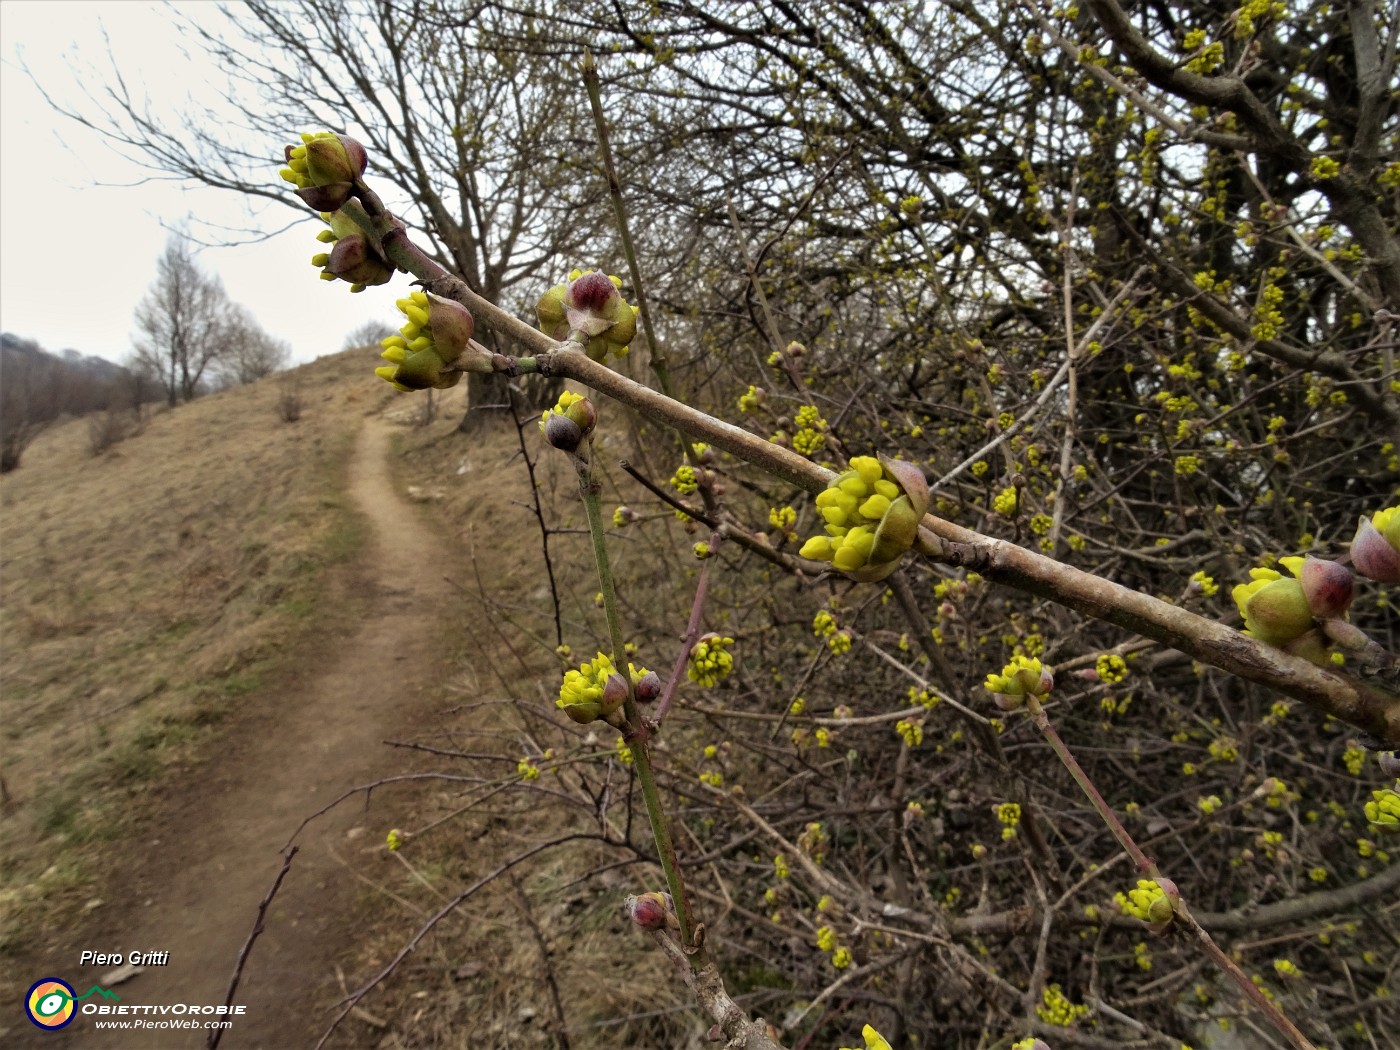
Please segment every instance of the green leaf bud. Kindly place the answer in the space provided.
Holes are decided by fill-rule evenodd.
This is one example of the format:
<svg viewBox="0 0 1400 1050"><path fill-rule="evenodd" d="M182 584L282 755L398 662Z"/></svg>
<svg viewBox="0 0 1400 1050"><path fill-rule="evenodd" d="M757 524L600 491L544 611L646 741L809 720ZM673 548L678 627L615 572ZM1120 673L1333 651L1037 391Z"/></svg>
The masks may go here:
<svg viewBox="0 0 1400 1050"><path fill-rule="evenodd" d="M356 182L367 168L367 155L362 145L354 139L329 132L319 132L312 134L302 134L302 145L284 147L286 166L280 173L282 178L297 187L296 193L309 205L319 211L328 212L338 210L351 197Z"/></svg>
<svg viewBox="0 0 1400 1050"><path fill-rule="evenodd" d="M490 353L471 340L474 324L471 312L459 303L419 290L396 302L408 320L397 335L386 338L381 344L385 348L384 358L392 364L376 369L376 373L400 390L453 387L467 371L491 372L494 368Z"/></svg>
<svg viewBox="0 0 1400 1050"><path fill-rule="evenodd" d="M1281 646L1312 630L1313 616L1299 580L1283 577L1274 570L1257 568L1251 570L1251 583L1237 585L1232 591L1232 596L1244 620L1248 633L1269 644Z"/></svg>

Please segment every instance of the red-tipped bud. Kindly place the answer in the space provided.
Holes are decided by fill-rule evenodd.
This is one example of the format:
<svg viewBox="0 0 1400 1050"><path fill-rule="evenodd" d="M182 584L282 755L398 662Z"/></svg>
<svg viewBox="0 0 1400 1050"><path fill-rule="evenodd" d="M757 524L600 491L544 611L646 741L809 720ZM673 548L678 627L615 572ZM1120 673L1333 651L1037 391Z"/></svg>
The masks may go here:
<svg viewBox="0 0 1400 1050"><path fill-rule="evenodd" d="M1353 594L1353 575L1346 567L1335 561L1307 557L1298 574L1305 598L1314 617L1322 620L1343 616L1351 604Z"/></svg>
<svg viewBox="0 0 1400 1050"><path fill-rule="evenodd" d="M655 892L640 894L625 898L624 907L628 917L636 926L648 930L664 930L675 921L672 911L670 894Z"/></svg>
<svg viewBox="0 0 1400 1050"><path fill-rule="evenodd" d="M584 434L581 428L565 415L551 414L544 423L544 435L547 442L554 447L568 453L576 452L583 439Z"/></svg>
<svg viewBox="0 0 1400 1050"><path fill-rule="evenodd" d="M601 312L618 293L617 288L605 274L595 271L581 276L570 285L569 291L573 306L578 310L592 312Z"/></svg>
<svg viewBox="0 0 1400 1050"><path fill-rule="evenodd" d="M638 702L646 703L654 700L660 695L662 688L662 683L658 673L649 670L645 675L641 676L634 686L635 696Z"/></svg>
<svg viewBox="0 0 1400 1050"><path fill-rule="evenodd" d="M325 269L335 276L352 284L352 290L367 286L375 286L387 283L395 273L394 268L375 252L363 234L353 234L338 240L329 254Z"/></svg>
<svg viewBox="0 0 1400 1050"><path fill-rule="evenodd" d="M1387 584L1400 583L1400 552L1368 518L1362 517L1359 521L1357 532L1351 546L1352 563L1360 574L1374 581Z"/></svg>

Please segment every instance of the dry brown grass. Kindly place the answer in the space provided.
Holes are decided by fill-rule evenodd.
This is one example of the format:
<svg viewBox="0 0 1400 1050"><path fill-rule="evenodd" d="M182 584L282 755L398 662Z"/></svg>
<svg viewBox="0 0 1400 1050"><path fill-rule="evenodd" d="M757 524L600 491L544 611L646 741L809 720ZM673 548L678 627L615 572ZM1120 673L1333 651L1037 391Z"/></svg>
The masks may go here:
<svg viewBox="0 0 1400 1050"><path fill-rule="evenodd" d="M216 723L271 670L298 659L296 645L314 630L323 570L355 551L359 527L343 501L341 470L350 439L364 413L378 408L383 396L365 376L363 354L324 358L297 371L307 411L291 426L278 418L278 380L224 392L155 416L147 428L98 457L90 455L86 421L76 420L43 434L28 451L21 469L0 479L3 661L3 775L8 797L3 816L5 929L21 937L24 918L50 895L80 889L92 872L102 843L115 839L163 768L192 760Z"/></svg>
<svg viewBox="0 0 1400 1050"><path fill-rule="evenodd" d="M462 651L457 670L440 688L440 713L416 739L436 746L499 754L495 763L437 762L435 767L482 777L481 786L379 791L369 821L376 834L440 823L396 857L379 848L350 855L345 880L361 884L358 951L345 962L347 988L383 966L441 903L527 846L569 831L598 832L598 824L561 797L579 792L570 773L467 802L513 776L520 755L573 746L597 752L602 770L613 738L591 743L552 712L559 668L550 595L514 428L498 421L466 439L454 431L464 406L461 390L438 397L438 419L422 427L420 402L376 387L361 353L323 360L300 371L301 420L281 421L279 380L221 394L155 417L145 431L93 458L82 421L56 428L33 445L21 470L0 482L3 511L4 777L12 799L3 813L5 942L17 948L34 924L81 913L86 899L121 889L102 879L121 868L126 830L150 811L170 771L195 766L216 742L224 715L276 674L326 658L312 640L354 613L322 602L328 569L354 553L362 536L345 499L342 469L354 431L370 411L403 425L393 458L395 481L445 538L439 569L469 597L473 615L444 627L445 643ZM491 884L440 926L331 1041L342 1047L560 1047L559 1016L571 1047L692 1044L705 1028L647 940L622 921L624 895L660 884L659 874L629 850L586 842L538 856ZM605 636L576 481L562 456L543 456L537 474L554 536L566 639L578 647ZM649 552L620 539L617 558L645 575ZM668 587L651 598L659 609L686 600ZM616 807L609 815L615 838L626 832ZM541 451L533 423L525 431L533 455ZM639 813L632 840L649 839ZM625 791L626 770L613 767L618 791Z"/></svg>

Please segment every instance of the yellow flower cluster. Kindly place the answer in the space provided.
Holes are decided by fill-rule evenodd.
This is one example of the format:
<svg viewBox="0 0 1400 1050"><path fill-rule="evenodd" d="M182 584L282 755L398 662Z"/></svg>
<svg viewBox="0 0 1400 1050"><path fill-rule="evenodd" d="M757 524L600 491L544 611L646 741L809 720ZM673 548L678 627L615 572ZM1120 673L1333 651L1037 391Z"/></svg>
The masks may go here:
<svg viewBox="0 0 1400 1050"><path fill-rule="evenodd" d="M670 480L670 484L682 495L688 495L693 493L697 490L698 484L697 476L693 467L687 464L678 467Z"/></svg>
<svg viewBox="0 0 1400 1050"><path fill-rule="evenodd" d="M1009 802L998 805L996 812L997 819L1003 824L1002 836L1003 841L1013 841L1017 836L1017 829L1021 816L1021 807L1016 803Z"/></svg>
<svg viewBox="0 0 1400 1050"><path fill-rule="evenodd" d="M572 720L583 723L612 714L625 701L627 694L626 682L617 672L610 658L599 651L594 660L585 662L575 669L568 670L564 676L556 706L564 711Z"/></svg>
<svg viewBox="0 0 1400 1050"><path fill-rule="evenodd" d="M864 1026L862 1035L865 1043L863 1050L892 1050L889 1042L869 1024ZM862 1048L843 1048L839 1050L862 1050Z"/></svg>
<svg viewBox="0 0 1400 1050"><path fill-rule="evenodd" d="M910 749L919 746L923 739L923 726L921 718L906 718L898 721L896 725L896 732Z"/></svg>
<svg viewBox="0 0 1400 1050"><path fill-rule="evenodd" d="M756 410L762 401L762 396L758 388L753 385L749 385L747 392L739 397L737 402L739 411L743 413Z"/></svg>
<svg viewBox="0 0 1400 1050"><path fill-rule="evenodd" d="M1005 665L1000 675L989 673L984 683L986 689L995 694L1007 696L1045 695L1053 685L1053 678L1038 658L1018 655Z"/></svg>
<svg viewBox="0 0 1400 1050"><path fill-rule="evenodd" d="M1365 804L1365 814L1369 823L1376 827L1391 831L1400 831L1400 791L1389 788L1372 791L1372 801ZM1399 780L1396 787L1400 787Z"/></svg>
<svg viewBox="0 0 1400 1050"><path fill-rule="evenodd" d="M1213 578L1204 572L1204 570L1199 570L1190 577L1191 582L1198 584L1202 593L1208 597L1215 595L1219 589Z"/></svg>
<svg viewBox="0 0 1400 1050"><path fill-rule="evenodd" d="M540 772L539 768L528 756L520 760L517 765L517 773L526 781L531 781L538 780Z"/></svg>
<svg viewBox="0 0 1400 1050"><path fill-rule="evenodd" d="M838 629L837 623L833 615L829 611L822 609L815 615L813 622L813 632L818 637L824 639L829 650L835 654L842 654L850 650L852 641L850 632L843 629Z"/></svg>
<svg viewBox="0 0 1400 1050"><path fill-rule="evenodd" d="M1096 663L1096 672L1101 681L1114 683L1122 682L1127 674L1127 665L1123 658L1116 654L1105 654L1098 657Z"/></svg>
<svg viewBox="0 0 1400 1050"><path fill-rule="evenodd" d="M618 761L624 765L631 765L633 762L633 755L630 747L626 741L622 736L618 736L614 748L614 756Z"/></svg>
<svg viewBox="0 0 1400 1050"><path fill-rule="evenodd" d="M850 469L836 478L816 498L816 505L825 523L825 534L809 538L799 552L803 557L830 562L835 568L871 582L891 572L899 557L912 545L928 501L926 481L916 466L861 455L850 460Z"/></svg>
<svg viewBox="0 0 1400 1050"><path fill-rule="evenodd" d="M993 500L993 510L998 514L1007 518L1014 517L1018 508L1018 494L1016 488L1009 486L1002 490Z"/></svg>
<svg viewBox="0 0 1400 1050"><path fill-rule="evenodd" d="M1172 914L1172 904L1161 885L1151 879L1139 879L1135 888L1126 893L1119 892L1115 894L1114 901L1123 913L1147 922L1155 923L1163 923L1169 920Z"/></svg>
<svg viewBox="0 0 1400 1050"><path fill-rule="evenodd" d="M828 425L814 406L805 406L796 413L794 420L796 430L792 439L792 448L800 454L809 457L824 447L826 440L825 431Z"/></svg>
<svg viewBox="0 0 1400 1050"><path fill-rule="evenodd" d="M1150 971L1152 968L1152 961L1150 951L1146 943L1140 942L1135 944L1133 949L1134 961L1138 968L1144 971Z"/></svg>
<svg viewBox="0 0 1400 1050"><path fill-rule="evenodd" d="M1319 180L1326 180L1336 177L1341 169L1340 164L1334 159L1327 157L1315 157L1310 163L1310 173Z"/></svg>
<svg viewBox="0 0 1400 1050"><path fill-rule="evenodd" d="M831 954L831 960L833 967L839 970L848 967L852 960L852 955L849 949L838 944L836 931L832 927L824 925L817 930L817 946L821 951Z"/></svg>
<svg viewBox="0 0 1400 1050"><path fill-rule="evenodd" d="M1344 750L1342 758L1344 764L1351 775L1356 776L1360 774L1364 766L1366 752L1361 748L1353 743Z"/></svg>
<svg viewBox="0 0 1400 1050"><path fill-rule="evenodd" d="M1073 1003L1063 993L1059 984L1051 984L1043 991L1043 1003L1036 1006L1036 1013L1044 1023L1061 1027L1069 1027L1089 1011L1086 1005Z"/></svg>
<svg viewBox="0 0 1400 1050"><path fill-rule="evenodd" d="M792 529L796 521L796 510L790 506L785 506L781 508L771 508L769 514L770 526L785 532Z"/></svg>
<svg viewBox="0 0 1400 1050"><path fill-rule="evenodd" d="M711 634L701 638L691 650L687 675L690 680L705 688L713 687L733 670L733 655L727 650L734 645L734 638Z"/></svg>
<svg viewBox="0 0 1400 1050"><path fill-rule="evenodd" d="M1209 754L1215 761L1226 762L1233 762L1239 759L1238 742L1235 738L1228 736L1221 736L1212 741L1208 747Z"/></svg>
<svg viewBox="0 0 1400 1050"><path fill-rule="evenodd" d="M386 842L387 848L391 851L398 851L403 844L404 840L401 832L397 829L391 829L386 837Z"/></svg>
<svg viewBox="0 0 1400 1050"><path fill-rule="evenodd" d="M907 695L910 702L928 708L934 707L941 701L940 697L927 690L922 690L915 686L910 686L907 691Z"/></svg>
<svg viewBox="0 0 1400 1050"><path fill-rule="evenodd" d="M390 363L375 369L376 374L400 391L432 388L446 389L456 385L465 371L492 371L490 354L469 352L474 326L472 315L462 304L414 289L407 297L396 300L396 304L407 319L398 333L381 340L381 357Z"/></svg>

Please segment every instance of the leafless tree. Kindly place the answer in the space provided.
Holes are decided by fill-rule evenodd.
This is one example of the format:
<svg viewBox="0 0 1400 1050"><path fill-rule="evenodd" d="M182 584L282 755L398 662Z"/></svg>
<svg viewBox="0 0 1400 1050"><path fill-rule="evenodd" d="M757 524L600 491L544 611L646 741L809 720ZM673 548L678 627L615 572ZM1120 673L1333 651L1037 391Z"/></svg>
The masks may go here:
<svg viewBox="0 0 1400 1050"><path fill-rule="evenodd" d="M256 0L228 11L228 23L202 17L188 28L218 67L230 72L229 101L246 114L246 124L286 134L325 127L343 131L365 143L374 171L409 195L389 205L420 234L437 257L487 298L523 312L532 307L541 283L555 283L574 265L621 267L611 252L611 215L600 180L590 177L597 159L590 122L576 78L557 56L497 45L526 33L534 18L505 10L468 12L419 4L343 5L304 0L291 4ZM231 142L228 131L193 117L154 112L115 75L91 111L66 113L163 173L294 206L309 218L302 205L266 177L277 160L256 144ZM505 388L495 376L471 376L471 403L505 407ZM492 346L495 334L481 330L477 338Z"/></svg>
<svg viewBox="0 0 1400 1050"><path fill-rule="evenodd" d="M216 375L222 385L245 385L256 381L284 368L290 360L291 348L289 343L275 338L263 328L245 307L235 304L230 306L223 338L223 348L215 366Z"/></svg>
<svg viewBox="0 0 1400 1050"><path fill-rule="evenodd" d="M206 372L227 346L231 305L219 279L201 270L185 239L173 234L157 264L157 279L136 309L136 361L160 380L170 406L196 397Z"/></svg>
<svg viewBox="0 0 1400 1050"><path fill-rule="evenodd" d="M382 339L393 334L395 330L387 323L371 320L363 323L352 330L347 334L342 349L347 351L369 347L378 346Z"/></svg>

